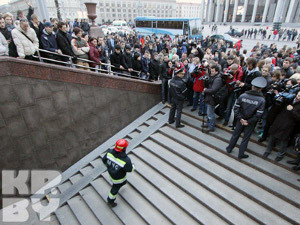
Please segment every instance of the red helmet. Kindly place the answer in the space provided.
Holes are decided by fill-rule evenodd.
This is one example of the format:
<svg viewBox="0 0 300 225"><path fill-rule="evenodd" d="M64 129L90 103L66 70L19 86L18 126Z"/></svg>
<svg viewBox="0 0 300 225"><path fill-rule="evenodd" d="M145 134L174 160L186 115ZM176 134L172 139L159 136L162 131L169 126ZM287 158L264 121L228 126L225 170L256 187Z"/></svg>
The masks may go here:
<svg viewBox="0 0 300 225"><path fill-rule="evenodd" d="M128 145L128 144L127 140L123 139L119 139L116 143L115 147L114 149L118 152L125 152Z"/></svg>

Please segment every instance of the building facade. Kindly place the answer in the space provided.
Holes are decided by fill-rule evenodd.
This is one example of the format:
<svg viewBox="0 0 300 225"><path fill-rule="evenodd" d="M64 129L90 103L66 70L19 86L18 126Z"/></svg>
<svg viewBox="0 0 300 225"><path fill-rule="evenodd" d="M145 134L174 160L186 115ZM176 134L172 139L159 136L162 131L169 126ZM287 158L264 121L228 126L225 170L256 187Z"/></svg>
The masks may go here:
<svg viewBox="0 0 300 225"><path fill-rule="evenodd" d="M204 23L248 23L252 24L257 23L271 23L275 22L290 23L300 23L300 0L199 0L199 3L182 3L172 0L97 0L97 12L98 16L96 20L97 23L110 22L117 20L126 20L127 22L134 21L134 17L141 16L170 17L194 17L201 18ZM60 11L63 19L69 18L73 20L76 18L87 18L87 12L84 3L88 0L58 0L60 7ZM41 19L57 18L57 11L55 5L54 0L31 0L32 4L35 8ZM8 5L0 6L0 12L4 12L9 11L15 14L17 10L28 10L24 0L12 0ZM42 13L42 6L47 9L48 13Z"/></svg>

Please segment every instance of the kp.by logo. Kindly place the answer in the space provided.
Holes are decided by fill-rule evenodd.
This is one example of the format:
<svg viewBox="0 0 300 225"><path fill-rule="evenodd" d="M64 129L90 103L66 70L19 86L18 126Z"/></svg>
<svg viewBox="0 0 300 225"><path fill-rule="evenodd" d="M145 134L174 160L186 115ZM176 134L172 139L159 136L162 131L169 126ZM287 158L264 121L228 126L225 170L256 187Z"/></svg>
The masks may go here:
<svg viewBox="0 0 300 225"><path fill-rule="evenodd" d="M62 178L60 172L52 170L22 170L18 171L10 170L2 170L2 195L6 197L3 200L3 210L2 218L3 222L26 222L29 218L28 207L32 207L33 210L39 214L40 220L46 221L50 221L49 215L56 210L59 206L59 198L51 197L47 205L41 204L40 197L45 195L45 190L51 190L51 195L56 195L57 191L53 188L59 184ZM16 190L18 190L18 194L23 196L16 199Z"/></svg>

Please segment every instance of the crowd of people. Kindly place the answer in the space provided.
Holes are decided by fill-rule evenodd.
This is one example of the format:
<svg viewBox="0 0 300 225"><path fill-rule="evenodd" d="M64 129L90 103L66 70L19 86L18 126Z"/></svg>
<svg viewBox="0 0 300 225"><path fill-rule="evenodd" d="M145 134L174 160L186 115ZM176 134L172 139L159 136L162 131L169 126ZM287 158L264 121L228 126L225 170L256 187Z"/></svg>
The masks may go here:
<svg viewBox="0 0 300 225"><path fill-rule="evenodd" d="M172 107L172 114L170 114L169 123L175 122L174 117L177 109L176 127L183 127L180 120L183 102L187 101L187 106L191 106L191 111L198 111L198 115L207 117L207 123L203 125L206 132L214 132L217 114L219 121L223 120L223 126L238 127L251 125L260 135L260 141L265 141L268 137L268 145L264 157L268 157L276 140L280 141L280 150L275 160L279 161L284 157L288 146L299 131L300 109L300 95L299 91L300 77L300 49L285 46L279 50L274 43L269 46L258 43L253 48L250 54L245 49L241 51L241 43L237 49L228 49L223 40L213 41L208 37L197 40L178 35L172 39L169 35L151 35L145 36L138 34L109 34L105 37L89 37L89 28L86 21L77 22L63 21L53 18L50 22L40 21L29 3L29 12L27 16L20 10L15 21L10 13L2 14L0 18L0 55L5 55L32 60L38 60L36 56L38 49L48 50L42 57L54 60L67 61L71 59L79 68L87 70L106 69L108 64L112 66L111 70L117 75L127 75L151 81L161 80L162 85L161 96L162 103L170 103ZM249 118L244 118L243 113L236 107L242 107L243 100L238 97L253 93L252 82L257 76L266 79L266 86L260 89L264 101L263 110L253 111ZM298 164L294 168L299 170L300 154L297 159L289 163ZM293 40L296 36L287 29L286 33L289 39ZM234 121L230 124L232 111L235 112ZM244 35L251 34L252 30L247 30ZM256 32L264 34L264 30Z"/></svg>

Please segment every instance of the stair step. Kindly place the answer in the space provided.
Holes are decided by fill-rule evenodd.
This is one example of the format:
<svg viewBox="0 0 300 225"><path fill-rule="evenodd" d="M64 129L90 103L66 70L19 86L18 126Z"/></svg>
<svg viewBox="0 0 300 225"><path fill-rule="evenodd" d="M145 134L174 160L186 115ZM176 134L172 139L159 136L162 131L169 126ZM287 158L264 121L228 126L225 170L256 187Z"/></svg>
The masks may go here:
<svg viewBox="0 0 300 225"><path fill-rule="evenodd" d="M142 132L146 130L149 126L144 124L140 126L139 125L138 130L140 130ZM153 125L151 124L149 123L149 125Z"/></svg>
<svg viewBox="0 0 300 225"><path fill-rule="evenodd" d="M152 192L148 194L154 195L158 198L159 202L154 205L162 205L161 195L164 195L173 201L175 203L169 203L167 204L177 205L181 207L181 211L183 208L185 211L180 212L178 207L178 212L175 212L175 210L167 210L177 214L170 216L175 222L180 224L184 223L188 224L195 223L200 224L198 223L207 224L209 223L214 224L226 224L226 222L224 221L215 214L202 205L191 196L170 182L161 175L139 159L135 156L131 154L132 161L135 163L136 169L147 181L143 181L141 176L137 181L135 185L137 188L148 181L152 189L157 188L161 193L158 192L157 194L149 188L144 189ZM154 202L153 197L149 199ZM139 177L137 174L134 178ZM133 177L129 180L132 181ZM190 219L190 222L187 221ZM184 217L184 213L186 216ZM161 196L157 195L160 194Z"/></svg>
<svg viewBox="0 0 300 225"><path fill-rule="evenodd" d="M76 174L69 178L69 179L72 183L73 184L78 183L76 182L80 181L83 176L82 174L78 173Z"/></svg>
<svg viewBox="0 0 300 225"><path fill-rule="evenodd" d="M100 158L96 158L98 159L93 160L90 164L95 168L101 165L102 163L102 159Z"/></svg>
<svg viewBox="0 0 300 225"><path fill-rule="evenodd" d="M83 175L84 176L89 175L87 174L91 173L94 168L92 165L89 165L85 167L80 170L80 171Z"/></svg>
<svg viewBox="0 0 300 225"><path fill-rule="evenodd" d="M262 157L263 153L266 151L266 147L264 147L254 142L250 141L249 140L248 146L247 148L253 153L257 155ZM210 135L214 137L218 137L224 141L225 142L229 143L230 139L231 139L232 133L221 129L215 129L215 132L211 134ZM190 125L198 127L200 129L201 129L202 121L195 119L184 114L182 116L182 121ZM287 156L285 156L284 160L280 160L282 161L275 163L277 164L281 164L289 168L291 166L285 162L288 160L292 160L292 158ZM273 152L269 157L269 159L275 159L277 155L278 154ZM243 138L239 138L239 141L236 143L240 144L242 139ZM278 171L274 171L275 173Z"/></svg>
<svg viewBox="0 0 300 225"><path fill-rule="evenodd" d="M88 206L83 199L79 196L74 196L74 197L68 200L67 202L74 214L80 223L82 225L96 225L101 224L92 212Z"/></svg>
<svg viewBox="0 0 300 225"><path fill-rule="evenodd" d="M141 133L137 131L134 131L129 134L129 135L132 139L136 137Z"/></svg>
<svg viewBox="0 0 300 225"><path fill-rule="evenodd" d="M176 150L177 155L158 144L150 140L145 141L141 146L145 146L154 154L165 160L177 170L181 171L191 177L205 187L214 193L218 194L220 198L222 198L226 200L242 211L241 213L245 213L263 223L275 224L277 223L282 224L288 223L280 217L266 209L257 203L253 200L248 198L242 194L223 183L214 177L202 170L201 166L202 167L209 171L214 172L213 168L219 167L221 172L226 172L224 169L207 159L184 147L180 145L176 147L176 143L170 139L166 139L168 138L159 141L165 141L175 152ZM235 216L235 214L228 214L225 213L224 217L229 216ZM200 169L191 163L196 163L200 165ZM155 137L161 135L156 133L153 137L155 139L160 139ZM211 202L211 204L218 204L219 200ZM237 218L229 218L230 221ZM226 208L221 207L221 211ZM186 161L184 157L189 160L191 161ZM241 224L241 220L240 222L234 224ZM148 161L152 163L152 159ZM224 177L225 180L228 177ZM214 207L217 209L218 207Z"/></svg>
<svg viewBox="0 0 300 225"><path fill-rule="evenodd" d="M263 173L256 170L237 160L232 158L226 154L223 154L219 152L214 150L198 141L195 140L185 135L178 131L167 126L160 129L160 131L169 136L174 138L179 144L182 140L195 150L218 162L218 164L222 164L223 167L228 168L235 173L241 175L245 177L253 182L253 178L261 185L266 187L278 194L288 199L296 204L298 204L297 200L300 196L299 191L298 191L283 183L274 179ZM295 218L299 217L296 212L298 211L297 207L273 195L267 191L260 189L259 191L255 190L255 185L248 181L244 181L243 184L248 183L247 185L243 186L244 192L257 197L256 199L262 202L286 216L290 218ZM239 188L242 187L240 183L236 183L233 185ZM190 133L195 131L186 127L186 131ZM232 179L230 176L228 179L234 182L238 179ZM248 187L253 187L251 189ZM201 136L202 134L198 135Z"/></svg>
<svg viewBox="0 0 300 225"><path fill-rule="evenodd" d="M69 181L67 181L62 184L58 186L58 188L61 193L65 192L68 188L72 186L72 183Z"/></svg>
<svg viewBox="0 0 300 225"><path fill-rule="evenodd" d="M281 167L273 163L256 156L250 153L246 153L250 156L247 160L243 160L244 162L249 164L252 167L257 168L262 171L276 179L278 179L282 182L292 185L295 189L300 190L300 182L297 181L298 175L291 171ZM238 154L238 151L234 150L232 154L227 154L225 148L229 144L204 133L200 132L196 129L189 126L187 126L183 128L180 131L188 134L197 139L203 141L212 147L217 149L223 152L227 155L231 155ZM294 195L290 192L290 199L294 199ZM268 182L268 185L272 187L274 186L272 182ZM286 192L280 188L279 193L283 192L284 193ZM298 196L298 202L300 202L300 196Z"/></svg>
<svg viewBox="0 0 300 225"><path fill-rule="evenodd" d="M55 213L60 224L63 225L71 225L69 224L76 225L80 225L80 224L76 218L72 211L68 205L64 205L55 211Z"/></svg>
<svg viewBox="0 0 300 225"><path fill-rule="evenodd" d="M130 184L132 184L131 182L135 176L133 174L131 175L127 175L127 177L130 177L130 183L123 186L119 193L137 212L148 224L171 224L165 216L160 213L156 208L154 208L152 204L146 199L137 191L133 188ZM107 172L103 174L103 176L107 182L110 182L110 178ZM147 192L150 192L151 189L147 189ZM117 200L118 202L118 198L117 196ZM144 194L143 191L142 194Z"/></svg>
<svg viewBox="0 0 300 225"><path fill-rule="evenodd" d="M118 196L116 202L118 203L117 207L113 208L112 209L112 210L124 224L139 224L137 225L147 224L133 208L124 200L122 196ZM109 192L111 188L111 186L105 181L103 177L100 177L93 181L91 184L97 192L101 197L103 199L106 201ZM134 201L134 199L131 200Z"/></svg>
<svg viewBox="0 0 300 225"><path fill-rule="evenodd" d="M118 217L117 217L106 203L95 190L92 186L89 186L81 191L80 190L80 194L92 211L101 223L101 224L106 225L117 225L122 223Z"/></svg>
<svg viewBox="0 0 300 225"><path fill-rule="evenodd" d="M134 153L142 159L152 165L149 165L159 171L159 173L164 175L168 180L172 181L184 191L188 194L193 198L201 201L204 206L207 207L222 218L224 218L232 223L237 224L243 222L243 224L255 224L255 221L246 216L223 200L209 191L176 169L161 160L143 147L138 147ZM186 162L177 166L181 167L187 167ZM145 144L146 146L151 145L150 141L146 141ZM171 158L166 159L171 162L174 156L169 157ZM166 149L160 148L161 151L166 151Z"/></svg>

